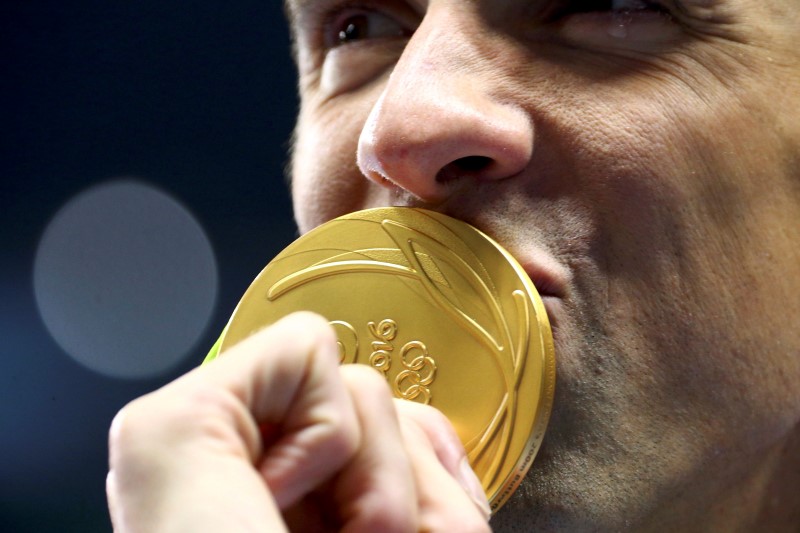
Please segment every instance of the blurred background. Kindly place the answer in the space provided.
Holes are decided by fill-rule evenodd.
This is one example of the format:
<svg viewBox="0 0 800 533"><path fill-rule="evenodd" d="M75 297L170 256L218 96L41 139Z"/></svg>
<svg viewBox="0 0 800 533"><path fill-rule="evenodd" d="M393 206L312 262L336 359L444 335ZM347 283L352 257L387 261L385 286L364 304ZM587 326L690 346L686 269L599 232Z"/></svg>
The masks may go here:
<svg viewBox="0 0 800 533"><path fill-rule="evenodd" d="M4 0L0 9L0 236L3 245L0 266L0 423L0 531L110 531L104 491L107 462L106 434L113 415L128 401L163 384L200 363L254 275L296 235L283 170L296 108L294 69L280 1L246 0L235 2Z"/></svg>

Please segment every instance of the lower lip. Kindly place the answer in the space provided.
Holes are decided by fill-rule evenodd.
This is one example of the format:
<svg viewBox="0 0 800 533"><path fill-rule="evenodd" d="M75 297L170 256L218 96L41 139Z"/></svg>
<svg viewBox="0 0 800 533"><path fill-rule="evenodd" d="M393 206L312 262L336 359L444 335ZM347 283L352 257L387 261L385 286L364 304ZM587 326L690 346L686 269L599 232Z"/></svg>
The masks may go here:
<svg viewBox="0 0 800 533"><path fill-rule="evenodd" d="M540 295L551 327L553 331L553 335L555 335L555 331L558 325L558 321L557 319L563 304L562 299L556 296L546 295Z"/></svg>
<svg viewBox="0 0 800 533"><path fill-rule="evenodd" d="M526 273L533 284L537 293L541 299L543 303L550 323L553 328L557 325L557 317L561 310L563 303L563 299L549 290L552 286L552 282L548 278L542 279L542 276L530 271L526 268Z"/></svg>

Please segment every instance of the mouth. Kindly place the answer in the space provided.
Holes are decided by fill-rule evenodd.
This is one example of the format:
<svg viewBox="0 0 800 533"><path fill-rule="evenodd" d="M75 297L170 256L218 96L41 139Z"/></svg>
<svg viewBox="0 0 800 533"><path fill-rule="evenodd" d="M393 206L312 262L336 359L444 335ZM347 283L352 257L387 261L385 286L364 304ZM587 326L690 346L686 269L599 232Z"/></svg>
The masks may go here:
<svg viewBox="0 0 800 533"><path fill-rule="evenodd" d="M519 262L532 282L542 300L554 334L558 323L558 318L562 311L563 301L566 296L569 274L567 270L548 254L540 252L524 258Z"/></svg>
<svg viewBox="0 0 800 533"><path fill-rule="evenodd" d="M528 275L542 298L557 298L562 299L565 297L567 281L567 275L563 268L553 259L542 254L538 257L519 262Z"/></svg>

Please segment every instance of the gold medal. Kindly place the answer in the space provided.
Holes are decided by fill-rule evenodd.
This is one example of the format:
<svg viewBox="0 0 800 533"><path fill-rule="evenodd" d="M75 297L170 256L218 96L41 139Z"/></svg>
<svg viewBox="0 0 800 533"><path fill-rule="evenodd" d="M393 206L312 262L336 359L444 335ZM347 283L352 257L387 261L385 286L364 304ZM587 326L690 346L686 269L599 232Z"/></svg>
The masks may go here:
<svg viewBox="0 0 800 533"><path fill-rule="evenodd" d="M337 333L341 362L371 365L385 377L396 397L437 407L450 419L465 447L471 464L481 481L494 512L507 501L530 467L542 440L551 411L555 381L555 363L552 335L542 301L527 274L509 253L473 226L435 212L409 208L379 208L349 214L322 225L288 246L254 280L235 310L218 347L220 352L293 311L310 310L327 317Z"/></svg>

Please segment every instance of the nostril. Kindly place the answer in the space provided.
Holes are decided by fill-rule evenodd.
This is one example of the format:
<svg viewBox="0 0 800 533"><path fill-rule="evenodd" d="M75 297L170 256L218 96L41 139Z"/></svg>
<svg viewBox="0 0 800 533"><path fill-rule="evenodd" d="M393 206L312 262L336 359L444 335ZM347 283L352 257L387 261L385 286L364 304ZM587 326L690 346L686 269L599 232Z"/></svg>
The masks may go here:
<svg viewBox="0 0 800 533"><path fill-rule="evenodd" d="M493 161L491 158L483 156L467 156L451 162L446 165L437 173L436 182L444 182L453 180L466 175L474 175L480 173L492 165Z"/></svg>
<svg viewBox="0 0 800 533"><path fill-rule="evenodd" d="M475 172L480 171L491 165L493 159L483 156L467 156L459 159L450 164L455 165L461 170L467 172Z"/></svg>

